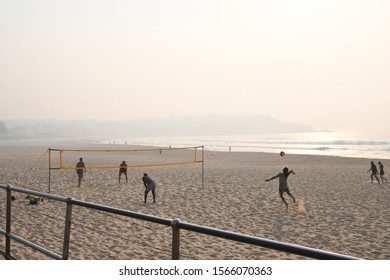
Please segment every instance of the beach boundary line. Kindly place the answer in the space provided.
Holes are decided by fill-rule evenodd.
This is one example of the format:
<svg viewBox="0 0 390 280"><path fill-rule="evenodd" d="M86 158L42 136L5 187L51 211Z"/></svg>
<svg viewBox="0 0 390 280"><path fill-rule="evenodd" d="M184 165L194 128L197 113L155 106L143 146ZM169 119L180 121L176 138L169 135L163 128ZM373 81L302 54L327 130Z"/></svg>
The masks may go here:
<svg viewBox="0 0 390 280"><path fill-rule="evenodd" d="M172 227L172 260L180 260L180 231L185 230L248 244L285 252L314 259L327 260L355 260L359 258L354 257L297 245L252 236L199 225L180 221L180 219L170 219L131 211L79 200L68 197L59 196L4 184L0 184L0 189L4 190L6 194L6 230L0 229L0 235L5 235L5 251L0 250L0 254L7 260L15 260L16 258L12 255L11 240L17 241L54 259L61 260L69 260L70 239L72 215L72 207L75 205L114 214ZM12 233L11 229L12 215L12 192L17 192L57 201L62 202L67 204L65 216L63 245L61 254L56 253L51 251Z"/></svg>

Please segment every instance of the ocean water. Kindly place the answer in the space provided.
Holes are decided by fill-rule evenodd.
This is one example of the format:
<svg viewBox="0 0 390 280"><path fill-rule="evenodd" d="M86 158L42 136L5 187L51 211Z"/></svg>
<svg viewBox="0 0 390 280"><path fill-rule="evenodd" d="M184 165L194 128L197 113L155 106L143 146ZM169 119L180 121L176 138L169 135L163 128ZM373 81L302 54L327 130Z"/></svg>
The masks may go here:
<svg viewBox="0 0 390 280"><path fill-rule="evenodd" d="M390 140L382 139L373 139L358 137L331 132L315 132L311 133L266 134L256 135L234 135L212 136L174 137L146 137L122 139L111 139L103 142L133 145L142 145L164 147L169 147L204 146L206 150L215 151L223 151L258 152L279 153L283 151L287 154L300 154L323 155L362 158L381 159L390 159Z"/></svg>

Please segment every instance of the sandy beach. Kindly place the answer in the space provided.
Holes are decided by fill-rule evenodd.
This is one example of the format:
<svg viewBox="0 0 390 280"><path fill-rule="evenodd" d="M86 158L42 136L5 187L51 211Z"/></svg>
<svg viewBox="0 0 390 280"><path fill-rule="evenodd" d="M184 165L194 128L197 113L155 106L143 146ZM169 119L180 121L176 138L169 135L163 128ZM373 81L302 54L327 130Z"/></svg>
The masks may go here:
<svg viewBox="0 0 390 280"><path fill-rule="evenodd" d="M371 159L286 154L283 158L277 154L242 152L217 152L206 150L204 161L204 186L202 187L202 170L199 164L141 168L132 168L128 170L129 182L118 183L118 169L100 169L88 170L81 187L77 187L77 176L75 171L55 171L51 177L51 193L59 195L167 218L178 218L182 221L250 235L319 249L366 259L390 259L390 184L371 183L369 170ZM171 258L171 228L142 221L103 213L74 206L69 259L113 260L138 259L164 260ZM127 145L105 145L73 141L63 142L47 140L0 141L0 183L44 192L48 192L48 164L47 151L48 147L83 149L130 149ZM16 198L12 206L12 232L22 237L61 254L65 213L65 203L45 200L38 205L29 205L23 194L15 193ZM303 259L303 257L208 236L182 231L181 236L181 259ZM288 178L289 189L298 202L294 203L285 195L290 207L287 211L278 194L278 180L264 181L279 173L286 166L296 172ZM48 259L48 257L12 241L12 254L19 259ZM143 202L144 187L141 179L144 172L148 173L157 184L157 199L154 205L150 193L147 203ZM5 191L0 190L0 228L5 230ZM376 163L381 160L385 167L386 176L389 180L390 160L374 159ZM0 236L0 249L4 252L5 238Z"/></svg>

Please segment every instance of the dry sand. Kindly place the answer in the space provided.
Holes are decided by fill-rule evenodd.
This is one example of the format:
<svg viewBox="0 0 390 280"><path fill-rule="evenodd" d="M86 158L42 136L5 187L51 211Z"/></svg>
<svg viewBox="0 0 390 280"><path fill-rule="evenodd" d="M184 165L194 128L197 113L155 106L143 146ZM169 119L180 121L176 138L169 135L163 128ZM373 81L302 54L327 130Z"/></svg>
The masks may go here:
<svg viewBox="0 0 390 280"><path fill-rule="evenodd" d="M284 158L276 154L237 152L217 152L205 150L204 188L201 183L201 164L129 169L129 183L118 184L118 171L111 169L88 170L82 188L77 188L77 177L74 171L56 171L52 173L51 193L59 195L167 218L178 218L182 221L305 246L366 259L390 259L390 184L371 183L368 171L371 159L365 159L287 154ZM75 206L73 210L73 219L69 259L171 259L171 228L142 221L108 214ZM72 148L129 149L124 145L103 145L78 142L31 141L0 141L0 183L23 187L44 192L48 192L48 173L47 148L52 147ZM28 205L24 194L14 193L16 199L12 206L12 232L22 237L61 254L65 213L65 204L53 201L45 201L37 205ZM181 234L181 259L304 259L298 256L263 248L189 232L183 230ZM297 200L295 204L286 196L290 208L287 212L278 194L278 181L264 182L269 178L279 173L286 166L295 171L296 175L291 175L288 181L290 190ZM143 185L141 179L145 171L157 182L157 202L153 205L150 193L147 204L143 203ZM48 257L12 241L12 254L20 259L47 259ZM5 191L0 190L0 228L5 229ZM390 172L390 161L378 159L384 163L385 171ZM0 250L4 251L5 238L0 236Z"/></svg>

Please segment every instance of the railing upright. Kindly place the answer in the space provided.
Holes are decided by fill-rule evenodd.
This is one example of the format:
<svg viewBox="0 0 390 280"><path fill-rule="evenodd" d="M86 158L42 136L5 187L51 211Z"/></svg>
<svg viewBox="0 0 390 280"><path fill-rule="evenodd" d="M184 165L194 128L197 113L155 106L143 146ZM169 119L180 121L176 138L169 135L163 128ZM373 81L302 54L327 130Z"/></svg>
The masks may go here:
<svg viewBox="0 0 390 280"><path fill-rule="evenodd" d="M70 236L71 228L72 212L73 206L71 202L72 199L70 198L69 197L66 201L67 206L66 207L65 227L64 234L63 246L63 250L62 259L67 260L69 256L69 252Z"/></svg>
<svg viewBox="0 0 390 280"><path fill-rule="evenodd" d="M6 191L6 198L7 202L6 209L6 246L5 251L6 255L6 259L9 259L11 255L11 236L10 238L11 230L11 201L12 197L11 192L11 187L12 186L8 185Z"/></svg>
<svg viewBox="0 0 390 280"><path fill-rule="evenodd" d="M172 260L179 260L180 258L180 229L177 225L181 222L180 221L179 219L174 219L171 224L172 230Z"/></svg>

